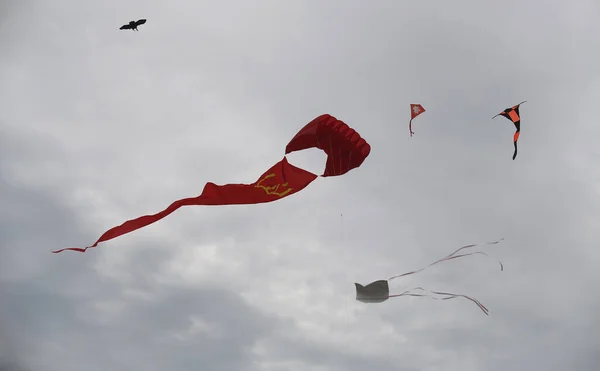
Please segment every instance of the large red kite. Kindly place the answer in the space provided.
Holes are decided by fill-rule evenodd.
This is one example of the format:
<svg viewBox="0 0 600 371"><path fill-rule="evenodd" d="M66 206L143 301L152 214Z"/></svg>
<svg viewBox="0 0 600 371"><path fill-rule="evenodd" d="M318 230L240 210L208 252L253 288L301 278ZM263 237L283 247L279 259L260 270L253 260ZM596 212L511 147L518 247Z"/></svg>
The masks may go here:
<svg viewBox="0 0 600 371"><path fill-rule="evenodd" d="M217 185L208 181L200 195L196 197L180 199L175 201L165 209L155 214L142 216L125 222L108 230L91 246L84 248L68 248L52 251L56 254L66 250L84 252L90 248L96 247L99 243L113 239L151 224L167 216L183 206L202 205L230 205L255 204L271 202L287 197L302 190L319 176L289 164L285 155L284 158L273 166L258 178L253 184L235 184ZM318 117L304 127L292 140L286 147L286 154L295 151L316 147L326 152L328 156L326 166L323 177L343 175L352 169L359 167L370 153L370 145L354 130L341 121L327 113Z"/></svg>
<svg viewBox="0 0 600 371"><path fill-rule="evenodd" d="M286 147L286 154L310 148L318 148L324 151L328 155L325 170L322 176L325 177L342 175L354 168L359 167L370 153L370 146L358 133L343 122L328 114L324 114L316 118L299 131Z"/></svg>

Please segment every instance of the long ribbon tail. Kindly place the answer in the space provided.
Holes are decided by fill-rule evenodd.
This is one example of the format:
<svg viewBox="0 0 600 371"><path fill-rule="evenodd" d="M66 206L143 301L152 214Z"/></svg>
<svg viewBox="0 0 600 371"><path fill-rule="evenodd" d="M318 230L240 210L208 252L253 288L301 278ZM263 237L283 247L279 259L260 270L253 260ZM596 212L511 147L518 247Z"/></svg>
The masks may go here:
<svg viewBox="0 0 600 371"><path fill-rule="evenodd" d="M497 244L505 239L502 238L496 241L478 244L472 244L464 246L458 249L452 253L447 256L432 263L427 266L417 270L397 275L388 278L388 281L393 279L402 277L420 272L425 270L430 267L434 265L445 261L463 257L471 255L479 254L489 256L485 253L481 252L476 252L457 254L462 250L477 246ZM503 272L503 264L499 260L500 267Z"/></svg>
<svg viewBox="0 0 600 371"><path fill-rule="evenodd" d="M433 291L429 291L431 294L424 293L415 293L412 291L419 290L422 292L428 291L419 286L410 290L408 290L400 294L389 295L390 298L393 297L409 296L418 297L429 297L435 300L447 300L456 298L461 297L466 299L476 304L484 313L484 314L489 315L489 310L478 300L474 298L465 295L459 294L450 293ZM437 297L432 294L438 295L443 297Z"/></svg>
<svg viewBox="0 0 600 371"><path fill-rule="evenodd" d="M193 198L186 198L175 201L165 209L155 214L142 216L125 222L119 226L115 226L107 231L92 245L85 248L65 248L58 250L52 251L52 253L59 253L67 250L80 252L84 253L88 249L96 247L99 243L110 240L144 227L157 221L164 218L178 209L183 206L192 205L197 201L198 197Z"/></svg>
<svg viewBox="0 0 600 371"><path fill-rule="evenodd" d="M409 122L409 126L410 136L412 137L414 133L412 130L412 118Z"/></svg>
<svg viewBox="0 0 600 371"><path fill-rule="evenodd" d="M517 144L520 134L520 123L516 122L515 125L517 130L516 131L514 134L513 138L514 148L515 148L513 156L513 160L516 158L517 154Z"/></svg>

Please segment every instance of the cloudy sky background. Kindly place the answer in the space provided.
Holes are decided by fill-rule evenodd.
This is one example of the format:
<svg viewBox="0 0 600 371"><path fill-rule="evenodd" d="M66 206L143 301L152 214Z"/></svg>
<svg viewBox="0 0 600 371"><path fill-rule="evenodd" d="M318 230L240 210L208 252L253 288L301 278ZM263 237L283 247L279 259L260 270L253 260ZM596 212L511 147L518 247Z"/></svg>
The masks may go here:
<svg viewBox="0 0 600 371"><path fill-rule="evenodd" d="M597 102L600 98L599 5L596 1L458 1L446 2L356 1L129 1L6 1L0 5L0 370L48 371L215 370L273 371L278 370L546 370L596 370L600 361L599 193ZM363 166L341 177L319 179L297 195L268 205L183 208L160 222L81 254L72 252L54 255L49 250L92 244L105 230L137 216L159 211L175 199L199 194L205 183L250 183L282 157L286 143L308 122L322 113L330 113L356 129L373 147ZM502 243L484 248L506 266L501 273L493 259L477 256L444 264L390 285L395 293L417 285L475 296L491 310L489 317L467 300L438 301L419 298L397 298L376 306L355 302L353 282L367 283L424 266L465 244L501 239ZM523 100L519 156L512 162L512 123L494 114ZM321 175L326 156L316 150L289 155L291 163ZM415 137L408 137L409 103L421 103L428 111L414 121ZM137 18L149 19L137 32L117 30L120 25Z"/></svg>

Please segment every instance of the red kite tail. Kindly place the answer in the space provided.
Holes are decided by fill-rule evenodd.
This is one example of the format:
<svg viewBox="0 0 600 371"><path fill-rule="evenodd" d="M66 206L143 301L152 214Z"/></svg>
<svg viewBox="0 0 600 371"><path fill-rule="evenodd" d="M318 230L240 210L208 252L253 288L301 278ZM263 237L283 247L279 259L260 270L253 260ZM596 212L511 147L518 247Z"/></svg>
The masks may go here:
<svg viewBox="0 0 600 371"><path fill-rule="evenodd" d="M184 206L246 205L251 204L269 203L294 194L302 190L317 178L317 175L292 165L284 158L269 169L256 181L250 184L233 184L217 185L208 181L200 195L196 197L179 199L173 202L165 209L155 214L141 216L127 221L104 232L98 240L92 245L83 249L79 248L69 248L52 251L54 253L59 253L66 250L84 252L90 248L96 247L99 243L107 241L132 232L159 221Z"/></svg>

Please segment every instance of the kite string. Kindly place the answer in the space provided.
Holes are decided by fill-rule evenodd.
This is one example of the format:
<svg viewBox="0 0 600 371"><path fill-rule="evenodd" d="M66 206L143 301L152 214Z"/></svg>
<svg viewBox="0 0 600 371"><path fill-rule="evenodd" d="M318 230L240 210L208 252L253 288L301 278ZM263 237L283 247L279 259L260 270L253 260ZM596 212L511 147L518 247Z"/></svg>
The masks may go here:
<svg viewBox="0 0 600 371"><path fill-rule="evenodd" d="M342 173L342 149L343 148L339 147L339 157L338 155L339 160L339 164L340 174Z"/></svg>
<svg viewBox="0 0 600 371"><path fill-rule="evenodd" d="M343 213L340 213L340 224L341 234L340 234L342 250L342 261L348 266L346 259L345 233L343 217ZM345 326L346 330L348 329L349 315L349 302L348 293L345 296ZM345 272L344 277L343 288L349 280L347 276L348 276L348 272L344 269L343 271Z"/></svg>
<svg viewBox="0 0 600 371"><path fill-rule="evenodd" d="M434 265L445 261L463 257L471 255L480 254L487 256L490 256L485 253L481 252L464 253L459 255L455 255L459 252L465 249L472 247L484 245L497 244L505 238L500 238L502 239L493 242L489 242L480 244L474 244L463 246L447 256L432 263L427 266L417 270L393 276L387 279L389 280L387 281L397 278L417 273L425 270L430 267ZM503 271L503 264L499 261L500 266Z"/></svg>
<svg viewBox="0 0 600 371"><path fill-rule="evenodd" d="M331 156L333 156L333 152L331 139L332 135L330 133L329 140L329 146L330 152L329 150L328 159ZM338 175L335 170L335 164L333 160L331 162L333 169L333 175Z"/></svg>
<svg viewBox="0 0 600 371"><path fill-rule="evenodd" d="M342 242L342 260L346 266L350 266L349 262L346 261L346 253L347 247L346 243L343 213L340 213L340 224L341 234L340 234ZM348 329L349 317L349 294L345 294L345 324L346 330ZM344 269L345 275L344 273L345 282L342 284L345 286L347 282L350 282L348 275L348 270ZM346 173L350 168L350 161L352 152L349 152L348 168L346 169ZM340 170L342 170L341 149L340 150Z"/></svg>
<svg viewBox="0 0 600 371"><path fill-rule="evenodd" d="M447 300L456 298L461 297L469 300L474 303L487 315L489 314L489 309L478 300L472 297L466 295L450 293L426 290L421 287L417 287L412 289L405 291L399 294L389 295L389 297L414 296L412 297L429 297L435 300ZM425 291L429 291L430 294L419 294L412 292L416 290ZM440 295L445 297L436 297L432 294Z"/></svg>

